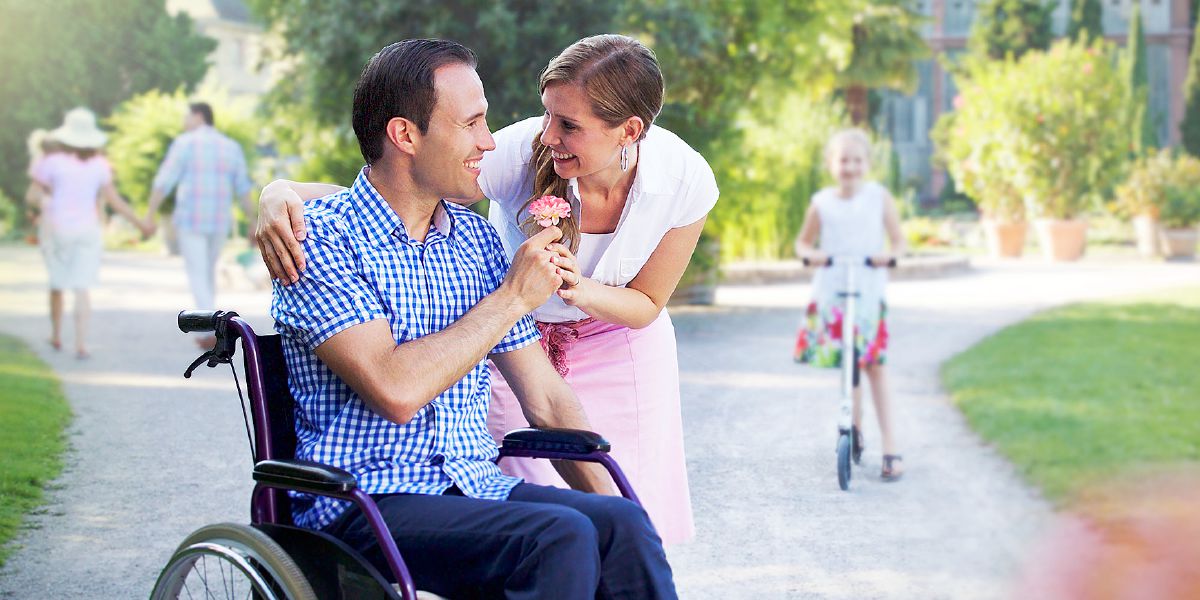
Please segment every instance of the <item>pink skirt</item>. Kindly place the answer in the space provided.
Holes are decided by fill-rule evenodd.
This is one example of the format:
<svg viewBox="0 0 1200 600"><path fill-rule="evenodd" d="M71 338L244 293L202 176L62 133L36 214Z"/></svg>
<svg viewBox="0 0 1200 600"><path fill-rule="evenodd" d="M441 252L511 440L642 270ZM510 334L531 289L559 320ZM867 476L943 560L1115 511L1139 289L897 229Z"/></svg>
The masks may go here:
<svg viewBox="0 0 1200 600"><path fill-rule="evenodd" d="M627 476L665 544L676 544L693 538L694 528L683 445L677 353L674 328L665 310L650 326L638 330L595 320L578 325L579 339L566 344L563 364L568 370L565 380L577 394L592 427L612 444L611 454ZM499 441L507 431L529 426L512 391L495 366L491 364L492 396L488 418L489 431ZM568 488L548 460L508 457L499 463L503 471L531 483Z"/></svg>

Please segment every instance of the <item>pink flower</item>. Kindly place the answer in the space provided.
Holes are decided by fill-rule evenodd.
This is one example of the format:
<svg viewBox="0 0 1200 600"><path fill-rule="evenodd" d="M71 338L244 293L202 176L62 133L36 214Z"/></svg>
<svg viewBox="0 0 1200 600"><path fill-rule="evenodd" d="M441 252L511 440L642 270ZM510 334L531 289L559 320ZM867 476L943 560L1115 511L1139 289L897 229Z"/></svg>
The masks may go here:
<svg viewBox="0 0 1200 600"><path fill-rule="evenodd" d="M1081 71L1082 69L1083 74L1087 75L1092 73L1094 67L1092 63L1088 62L1083 65Z"/></svg>
<svg viewBox="0 0 1200 600"><path fill-rule="evenodd" d="M965 99L960 95L956 95L953 99L952 103L955 110L961 110L965 105Z"/></svg>
<svg viewBox="0 0 1200 600"><path fill-rule="evenodd" d="M571 217L571 206L565 199L550 195L545 195L532 202L529 207L529 215L543 228L557 225L563 219Z"/></svg>

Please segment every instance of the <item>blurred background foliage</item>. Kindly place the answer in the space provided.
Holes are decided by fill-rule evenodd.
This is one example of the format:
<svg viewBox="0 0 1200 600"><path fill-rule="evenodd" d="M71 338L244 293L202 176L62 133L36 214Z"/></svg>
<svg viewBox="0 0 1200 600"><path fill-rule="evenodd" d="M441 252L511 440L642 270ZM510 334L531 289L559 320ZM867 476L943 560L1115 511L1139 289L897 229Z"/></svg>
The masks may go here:
<svg viewBox="0 0 1200 600"><path fill-rule="evenodd" d="M892 189L906 218L983 210L1024 212L1029 202L1028 184L1018 191L1009 159L1033 147L1017 140L1038 138L1039 152L1071 152L1096 142L1077 128L1117 109L1134 142L1117 157L1110 150L1122 135L1104 136L1102 158L1081 168L1090 173L1067 191L1042 191L1066 203L1086 195L1085 209L1111 202L1114 178L1096 175L1098 169L1118 174L1162 142L1150 136L1163 116L1146 109L1146 72L1140 15L1133 13L1126 50L1101 49L1115 66L1094 63L1090 78L1068 71L1092 59L1072 50L1070 62L1047 57L1053 36L1052 15L1059 0L980 0L965 53L936 56L982 111L988 96L1034 94L1046 101L1037 114L1011 109L1004 127L993 127L996 117L964 116L948 107L932 139L951 176L931 208L920 205L887 140L886 94L912 92L921 80L915 65L932 54L925 38L931 23L912 0L814 0L803 2L758 2L743 0L616 0L607 4L566 0L403 0L369 4L354 0L245 0L274 43L262 59L284 73L256 106L227 106L219 91L198 89L214 44L185 16L169 17L162 0L48 0L40 3L0 0L6 44L0 47L6 77L0 78L0 190L9 198L22 198L28 161L23 142L31 129L56 127L64 111L80 104L94 109L114 135L109 150L122 192L140 206L170 139L179 133L181 108L188 99L213 102L219 123L257 159L256 184L276 177L348 183L363 163L348 120L352 91L363 64L384 45L408 37L442 37L462 42L478 51L493 130L541 112L536 78L549 59L575 40L595 33L620 32L637 37L655 50L667 82L666 104L656 124L676 132L710 161L723 194L704 232L722 260L788 258L810 196L826 183L822 146L834 130L857 123L877 139L872 176ZM1090 48L1102 25L1100 0L1079 0L1071 5L1065 33L1080 49ZM1187 84L1184 147L1200 130L1200 80L1193 72ZM1054 98L1058 65L1084 98ZM1013 76L1042 83L1023 90L998 74L1016 69ZM932 226L913 225L914 238L931 239ZM1083 80L1103 80L1106 99ZM22 209L4 209L18 227ZM1039 170L1026 159L1021 178ZM1038 117L1056 120L1052 129L1035 122ZM1047 212L1076 212L1071 207L1046 207ZM1069 135L1049 135L1062 126L1072 130Z"/></svg>

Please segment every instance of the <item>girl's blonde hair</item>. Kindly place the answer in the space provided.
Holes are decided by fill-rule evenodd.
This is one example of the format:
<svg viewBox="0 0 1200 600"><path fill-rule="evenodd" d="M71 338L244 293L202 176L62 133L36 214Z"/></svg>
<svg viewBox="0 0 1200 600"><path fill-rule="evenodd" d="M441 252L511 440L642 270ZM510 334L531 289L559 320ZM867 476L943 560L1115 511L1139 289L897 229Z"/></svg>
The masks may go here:
<svg viewBox="0 0 1200 600"><path fill-rule="evenodd" d="M826 165L831 165L836 152L847 144L854 143L860 145L869 166L871 162L873 149L869 135L863 130L859 128L845 128L834 133L827 142L824 151L824 157Z"/></svg>
<svg viewBox="0 0 1200 600"><path fill-rule="evenodd" d="M589 100L593 114L610 126L616 127L632 116L640 117L646 126L638 140L643 139L662 107L664 92L663 77L653 52L637 40L623 35L604 34L584 38L571 45L550 61L540 76L539 91L544 92L550 85L564 83L579 85ZM521 218L533 201L547 194L566 198L568 181L555 174L550 149L541 143L542 130L532 139L534 174L533 193L518 213L517 220L523 232L530 237L542 229L531 217ZM562 242L575 252L580 236L579 211L572 211L571 217L562 220L558 226L563 230Z"/></svg>

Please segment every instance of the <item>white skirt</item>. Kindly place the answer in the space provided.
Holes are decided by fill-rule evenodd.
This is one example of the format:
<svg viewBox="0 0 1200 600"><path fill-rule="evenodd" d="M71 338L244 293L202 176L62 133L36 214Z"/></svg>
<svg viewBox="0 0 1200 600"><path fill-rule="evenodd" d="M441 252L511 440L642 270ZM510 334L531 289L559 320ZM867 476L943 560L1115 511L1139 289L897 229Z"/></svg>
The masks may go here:
<svg viewBox="0 0 1200 600"><path fill-rule="evenodd" d="M41 239L41 249L49 274L49 282L51 290L75 290L88 289L94 285L99 269L103 247L102 235L99 227L81 232L65 234L48 231Z"/></svg>

